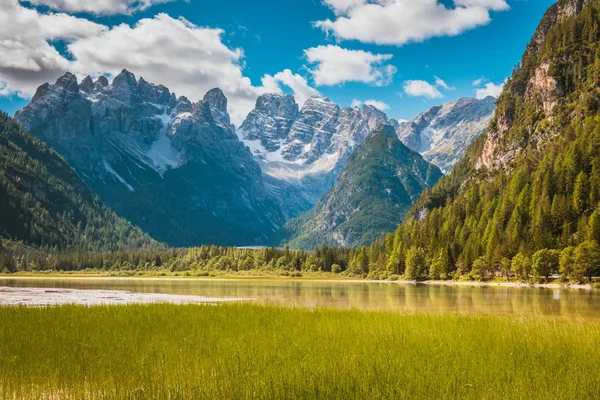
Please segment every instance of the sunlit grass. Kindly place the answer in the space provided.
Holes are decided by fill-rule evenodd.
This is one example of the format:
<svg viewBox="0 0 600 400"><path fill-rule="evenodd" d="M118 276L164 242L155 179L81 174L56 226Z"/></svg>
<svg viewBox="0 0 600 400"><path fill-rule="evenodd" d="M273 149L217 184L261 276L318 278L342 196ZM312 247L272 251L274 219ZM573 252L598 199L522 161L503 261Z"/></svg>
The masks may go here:
<svg viewBox="0 0 600 400"><path fill-rule="evenodd" d="M518 318L483 316L410 314L322 309L314 310L235 304L212 306L180 306L162 304L100 307L69 306L52 308L0 308L0 398L196 398L219 399L257 398L475 398L505 398L541 399L594 398L600 391L600 322L544 318Z"/></svg>

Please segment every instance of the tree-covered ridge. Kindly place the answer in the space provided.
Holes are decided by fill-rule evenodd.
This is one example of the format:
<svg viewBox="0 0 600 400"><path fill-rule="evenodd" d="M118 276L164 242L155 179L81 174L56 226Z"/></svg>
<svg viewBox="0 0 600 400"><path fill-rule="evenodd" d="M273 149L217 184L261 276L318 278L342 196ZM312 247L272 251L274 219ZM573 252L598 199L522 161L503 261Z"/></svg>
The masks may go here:
<svg viewBox="0 0 600 400"><path fill-rule="evenodd" d="M55 151L25 131L7 114L0 112L0 237L38 247L85 250L110 250L157 247L160 245L138 228L118 217L100 202L98 198L82 181L76 173Z"/></svg>
<svg viewBox="0 0 600 400"><path fill-rule="evenodd" d="M424 195L413 209L407 221L386 241L362 250L371 269L384 269L416 276L446 277L458 274L486 275L494 271L513 269L519 274L545 276L560 271L565 275L588 276L597 272L600 261L597 244L600 240L600 0L581 1L568 0L557 3L548 10L524 56L497 102L497 110L487 134L472 144L463 160L435 187ZM415 264L421 267L415 274L412 268ZM573 272L576 263L578 270Z"/></svg>
<svg viewBox="0 0 600 400"><path fill-rule="evenodd" d="M384 127L370 135L365 141L350 157L343 171L332 189L309 211L285 224L278 234L277 242L282 245L286 244L293 248L312 249L319 245L340 246L359 246L368 244L382 237L400 224L408 211L424 190L433 186L443 175L438 167L425 161L421 155L405 146L396 136L392 127Z"/></svg>

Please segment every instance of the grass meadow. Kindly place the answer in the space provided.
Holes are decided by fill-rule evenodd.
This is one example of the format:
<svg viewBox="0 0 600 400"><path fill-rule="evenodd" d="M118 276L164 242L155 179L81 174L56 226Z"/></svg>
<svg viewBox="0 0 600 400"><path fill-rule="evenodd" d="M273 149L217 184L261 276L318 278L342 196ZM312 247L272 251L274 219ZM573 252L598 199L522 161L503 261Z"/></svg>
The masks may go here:
<svg viewBox="0 0 600 400"><path fill-rule="evenodd" d="M0 398L21 399L239 399L371 398L444 399L573 399L598 398L600 391L600 322L551 318L527 318L454 314L438 315L327 309L301 309L247 304L195 305L184 306L157 304L99 307L71 306L40 308L0 307Z"/></svg>

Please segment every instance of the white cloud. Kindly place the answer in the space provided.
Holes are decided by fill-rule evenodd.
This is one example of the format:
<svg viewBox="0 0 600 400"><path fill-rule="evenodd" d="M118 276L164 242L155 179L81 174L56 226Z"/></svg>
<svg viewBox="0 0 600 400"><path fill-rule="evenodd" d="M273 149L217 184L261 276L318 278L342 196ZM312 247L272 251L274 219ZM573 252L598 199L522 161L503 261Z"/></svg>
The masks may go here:
<svg viewBox="0 0 600 400"><path fill-rule="evenodd" d="M337 15L344 13L351 9L364 3L364 0L324 0L324 3L330 7Z"/></svg>
<svg viewBox="0 0 600 400"><path fill-rule="evenodd" d="M489 96L495 97L497 98L501 93L506 83L506 79L505 81L500 83L494 84L496 83L490 82L486 83L483 87L476 89L476 98L483 99ZM480 85L484 82L480 80L479 85Z"/></svg>
<svg viewBox="0 0 600 400"><path fill-rule="evenodd" d="M374 54L366 51L358 50L348 50L335 45L328 45L311 48L304 51L306 57L309 63L316 64L314 68L310 70L317 86L331 86L349 81L362 82L377 86L385 86L391 83L394 75L397 71L396 67L385 62L392 58L392 54Z"/></svg>
<svg viewBox="0 0 600 400"><path fill-rule="evenodd" d="M47 42L55 40L61 40L72 41L99 34L104 31L106 27L87 20L60 13L42 14L32 9L25 8L16 0L0 0L0 82L4 82L2 94L18 94L26 97L32 95L39 84L55 79L70 67L70 62L66 59L52 46Z"/></svg>
<svg viewBox="0 0 600 400"><path fill-rule="evenodd" d="M351 102L351 107L361 107L363 104L371 106L381 111L385 111L389 109L390 107L389 105L382 101L380 101L372 99L367 100L363 102L359 100L355 99Z"/></svg>
<svg viewBox="0 0 600 400"><path fill-rule="evenodd" d="M156 4L171 2L176 0L27 0L32 4L37 6L41 5L46 6L54 10L70 12L86 12L98 15L131 14L137 11L143 11Z"/></svg>
<svg viewBox="0 0 600 400"><path fill-rule="evenodd" d="M290 88L294 92L295 98L300 107L312 96L320 96L320 93L315 89L309 86L307 80L298 74L293 74L290 69L285 69L285 70L274 75L265 75L262 79L262 89L266 92L280 93L282 91L280 85L282 84Z"/></svg>
<svg viewBox="0 0 600 400"><path fill-rule="evenodd" d="M243 75L242 66L243 51L239 49L230 49L221 40L222 30L195 26L183 18L175 19L165 14L159 14L152 18L141 19L133 26L122 24L95 36L81 39L70 44L68 48L74 59L71 69L80 75L87 74L97 75L107 73L115 75L124 67L149 81L163 84L179 95L186 95L193 101L199 100L211 88L218 87L222 89L228 98L230 105L229 109L233 123L240 123L254 105L257 96L263 92L262 88L253 86L250 80Z"/></svg>
<svg viewBox="0 0 600 400"><path fill-rule="evenodd" d="M62 13L43 13L24 7L15 0L0 0L0 80L0 96L17 94L24 98L31 97L38 86L46 82L53 82L68 70L74 73L81 79L85 75L97 76L102 74L115 75L125 68L151 82L164 85L179 95L185 95L193 101L201 99L206 92L215 87L220 87L228 97L230 114L234 123L240 124L253 107L258 96L273 88L273 82L286 85L294 90L299 100L319 93L310 87L301 76L285 71L265 80L272 87L256 86L243 74L243 53L241 49L230 48L222 42L223 30L195 26L183 18L175 19L165 14L159 14L152 18L141 19L133 26L122 24L111 28ZM60 54L48 41L65 39L70 55L69 59Z"/></svg>
<svg viewBox="0 0 600 400"><path fill-rule="evenodd" d="M388 110L390 107L389 105L381 101L371 99L365 101L365 104L374 107L379 110L382 111Z"/></svg>
<svg viewBox="0 0 600 400"><path fill-rule="evenodd" d="M436 84L436 86L441 87L444 89L449 90L455 90L456 88L450 86L446 84L447 83L440 78L436 76L434 76Z"/></svg>
<svg viewBox="0 0 600 400"><path fill-rule="evenodd" d="M485 78L483 77L476 79L472 84L473 87L478 87L482 85L485 81Z"/></svg>
<svg viewBox="0 0 600 400"><path fill-rule="evenodd" d="M411 80L404 82L403 88L405 93L410 96L417 97L424 97L428 99L435 99L443 97L443 95L436 87L425 81L419 80Z"/></svg>
<svg viewBox="0 0 600 400"><path fill-rule="evenodd" d="M447 36L454 36L476 27L488 24L491 20L490 11L504 11L510 9L505 0L454 0L454 7L448 7L436 0L323 0L325 4L334 10L337 18L315 22L316 26L334 35L339 39L350 40L356 40L367 43L394 45L400 46L410 42L419 42L432 37Z"/></svg>

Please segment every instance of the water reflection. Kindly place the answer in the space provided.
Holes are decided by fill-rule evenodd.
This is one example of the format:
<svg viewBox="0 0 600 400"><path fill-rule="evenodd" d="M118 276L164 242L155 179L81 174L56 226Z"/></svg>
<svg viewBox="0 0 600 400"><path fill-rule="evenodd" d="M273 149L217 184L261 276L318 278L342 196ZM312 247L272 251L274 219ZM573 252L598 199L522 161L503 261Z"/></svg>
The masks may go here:
<svg viewBox="0 0 600 400"><path fill-rule="evenodd" d="M437 313L450 312L463 312L479 314L527 315L548 315L570 317L600 318L600 292L582 290L494 287L406 285L391 282L373 283L361 283L239 279L235 280L194 280L182 279L166 280L144 279L4 279L0 280L0 286L120 290L137 292L194 295L213 297L229 297L252 298L260 304L275 304L308 307L324 307L397 310L402 311L424 311Z"/></svg>

